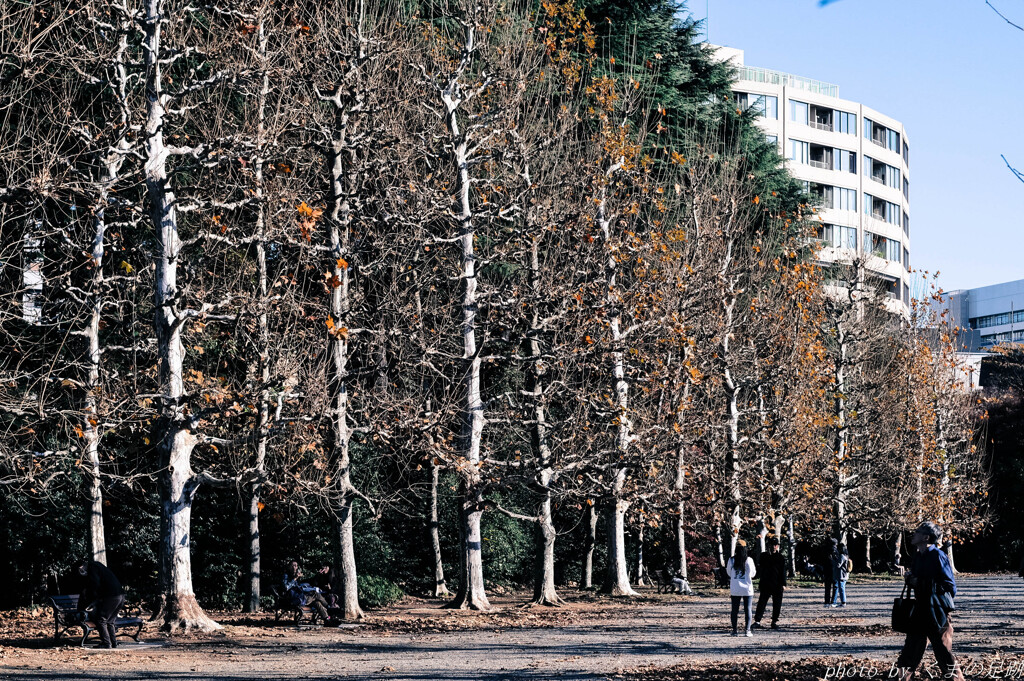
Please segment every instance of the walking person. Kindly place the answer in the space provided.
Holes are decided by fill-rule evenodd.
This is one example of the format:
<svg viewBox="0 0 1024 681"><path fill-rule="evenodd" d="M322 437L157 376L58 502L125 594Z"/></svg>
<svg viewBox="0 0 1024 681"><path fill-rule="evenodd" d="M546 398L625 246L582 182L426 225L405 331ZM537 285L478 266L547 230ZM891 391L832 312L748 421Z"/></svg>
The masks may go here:
<svg viewBox="0 0 1024 681"><path fill-rule="evenodd" d="M852 562L850 558L846 547L844 543L837 544L837 552L833 557L831 569L835 587L831 605L833 607L845 607L847 602L846 591L846 584L852 570ZM837 599L841 602L837 605Z"/></svg>
<svg viewBox="0 0 1024 681"><path fill-rule="evenodd" d="M78 565L78 573L85 581L79 596L78 608L80 612L92 611L91 618L95 623L100 639L99 648L109 649L117 647L115 622L119 611L123 605L125 598L121 583L111 570L102 563L85 558Z"/></svg>
<svg viewBox="0 0 1024 681"><path fill-rule="evenodd" d="M831 606L834 596L836 587L832 567L833 559L838 550L838 542L836 538L831 538L825 544L823 548L824 557L821 563L821 570L823 578L825 590L824 599L824 606L827 608Z"/></svg>
<svg viewBox="0 0 1024 681"><path fill-rule="evenodd" d="M726 570L730 580L732 636L737 636L738 611L741 603L744 607L745 621L745 635L748 637L752 636L751 625L753 586L753 578L756 574L756 568L752 559L748 557L746 542L738 539L734 554L727 564Z"/></svg>
<svg viewBox="0 0 1024 681"><path fill-rule="evenodd" d="M779 550L780 541L775 536L768 540L767 553L761 556L759 587L759 597L754 618L754 622L751 628L759 628L769 597L772 603L771 629L778 629L778 623L783 595L786 585L786 566L785 559Z"/></svg>
<svg viewBox="0 0 1024 681"><path fill-rule="evenodd" d="M956 584L948 557L940 548L942 530L932 521L921 523L910 541L917 550L911 563L910 571L905 578L907 584L914 592L917 604L911 616L911 626L896 664L900 671L902 681L910 681L921 662L926 646L929 641L944 678L963 681L964 677L952 653L953 628L949 614L952 598L956 593Z"/></svg>

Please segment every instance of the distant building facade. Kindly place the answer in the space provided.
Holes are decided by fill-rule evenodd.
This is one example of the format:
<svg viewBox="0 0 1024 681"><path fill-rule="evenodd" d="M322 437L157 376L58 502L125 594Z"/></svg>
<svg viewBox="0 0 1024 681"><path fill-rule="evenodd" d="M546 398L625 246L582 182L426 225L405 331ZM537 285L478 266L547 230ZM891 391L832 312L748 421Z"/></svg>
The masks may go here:
<svg viewBox="0 0 1024 681"><path fill-rule="evenodd" d="M738 108L755 108L760 114L760 124L769 140L777 144L791 174L821 199L819 237L823 246L820 257L824 263L850 261L854 255L863 254L869 274L883 282L893 310L908 313L910 298L910 215L909 140L901 122L859 103L840 99L836 85L744 64L743 50L719 47L716 54L736 67L738 78L733 87Z"/></svg>
<svg viewBox="0 0 1024 681"><path fill-rule="evenodd" d="M1024 344L1024 279L987 286L946 292L945 306L948 310L951 322L964 330L962 344L965 351L983 350L997 344L1015 342Z"/></svg>

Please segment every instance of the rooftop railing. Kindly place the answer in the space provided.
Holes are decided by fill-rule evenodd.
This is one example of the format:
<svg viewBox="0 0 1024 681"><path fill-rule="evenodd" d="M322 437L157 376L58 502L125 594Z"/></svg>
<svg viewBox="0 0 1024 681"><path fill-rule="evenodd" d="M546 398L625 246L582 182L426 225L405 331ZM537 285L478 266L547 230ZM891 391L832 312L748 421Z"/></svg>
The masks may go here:
<svg viewBox="0 0 1024 681"><path fill-rule="evenodd" d="M743 66L738 69L739 80L796 87L807 91L832 97L838 97L838 86L833 84L772 70L757 67Z"/></svg>

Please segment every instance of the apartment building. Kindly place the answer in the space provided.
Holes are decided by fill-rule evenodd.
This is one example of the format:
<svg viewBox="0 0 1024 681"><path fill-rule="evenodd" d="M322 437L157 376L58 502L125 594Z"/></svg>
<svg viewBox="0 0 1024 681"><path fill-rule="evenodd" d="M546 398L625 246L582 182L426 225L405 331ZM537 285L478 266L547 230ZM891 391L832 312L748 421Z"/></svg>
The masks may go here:
<svg viewBox="0 0 1024 681"><path fill-rule="evenodd" d="M777 144L790 172L821 199L819 237L823 246L820 257L823 262L849 261L854 254L863 254L868 272L884 283L893 310L905 313L909 310L910 207L909 142L903 125L896 119L856 102L840 99L836 85L745 64L743 50L717 47L719 58L730 61L739 75L733 89L739 108L753 108L760 113L760 123L769 139Z"/></svg>

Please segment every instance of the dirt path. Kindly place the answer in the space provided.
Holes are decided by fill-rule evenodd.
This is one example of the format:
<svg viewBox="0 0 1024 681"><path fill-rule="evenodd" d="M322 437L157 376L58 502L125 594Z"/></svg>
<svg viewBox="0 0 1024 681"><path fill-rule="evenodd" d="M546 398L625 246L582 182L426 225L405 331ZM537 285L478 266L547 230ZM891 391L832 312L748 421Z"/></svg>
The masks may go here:
<svg viewBox="0 0 1024 681"><path fill-rule="evenodd" d="M731 638L727 625L727 599L722 591L695 597L655 597L621 605L601 599L583 600L564 610L526 610L511 604L495 615L461 615L422 607L377 616L358 628L298 631L290 627L267 627L244 621L214 636L166 641L148 634L149 647L94 651L69 646L53 647L40 633L0 644L0 677L7 679L215 679L219 681L250 679L367 679L471 681L509 679L606 679L617 671L646 665L667 666L685 662L851 656L856 659L893 660L902 640L888 629L889 610L899 585L895 582L850 583L847 609L823 609L820 589L791 589L786 595L780 631L758 631L753 638ZM963 657L1024 657L1024 581L1009 575L961 578L956 617L956 652Z"/></svg>

